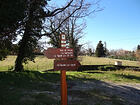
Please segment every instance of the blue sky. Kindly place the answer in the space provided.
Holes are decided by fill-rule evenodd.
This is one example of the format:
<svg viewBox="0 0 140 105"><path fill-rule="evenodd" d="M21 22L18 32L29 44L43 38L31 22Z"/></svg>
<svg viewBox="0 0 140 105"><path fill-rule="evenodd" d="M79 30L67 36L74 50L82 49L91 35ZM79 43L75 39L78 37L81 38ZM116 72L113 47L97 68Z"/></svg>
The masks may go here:
<svg viewBox="0 0 140 105"><path fill-rule="evenodd" d="M81 41L83 43L88 43L87 47L94 47L94 49L96 48L97 44L101 39L103 43L105 42L107 43L107 47L109 50L113 49L117 49L134 50L140 42L140 0L101 0L100 5L100 6L104 8L104 10L96 13L95 15L90 16L87 18L86 19L87 23L87 27L85 30L85 35ZM59 6L64 3L64 0L52 0L52 2L56 4L60 4ZM88 0L90 2L95 0Z"/></svg>
<svg viewBox="0 0 140 105"><path fill-rule="evenodd" d="M87 18L87 27L85 30L86 34L84 37L84 41L86 42L90 42L90 45L96 48L96 46L99 40L106 41L108 50L109 49L119 49L121 48L127 50L133 50L139 43L140 45L140 0L102 0L100 3L101 7L104 7L104 10L95 14L95 16L91 16Z"/></svg>

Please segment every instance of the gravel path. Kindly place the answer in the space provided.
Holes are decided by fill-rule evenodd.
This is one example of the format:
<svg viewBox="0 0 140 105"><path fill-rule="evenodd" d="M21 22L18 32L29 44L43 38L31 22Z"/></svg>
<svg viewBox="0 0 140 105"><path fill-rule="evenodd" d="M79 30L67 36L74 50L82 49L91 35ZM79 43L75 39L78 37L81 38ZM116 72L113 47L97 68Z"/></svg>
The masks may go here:
<svg viewBox="0 0 140 105"><path fill-rule="evenodd" d="M107 96L107 95L111 97L111 96L115 96L119 97L122 101L123 102L125 103L119 105L140 105L140 83L114 83L110 82L94 81L86 81L82 82L78 81L69 81L68 84L68 90L69 92L76 91L74 92L81 90L79 91L84 92L97 89L101 91L102 92L104 92L106 96ZM89 100L90 105L94 105L94 103L91 104L92 100ZM77 94L77 99L79 99L79 98ZM69 96L70 98L71 100L71 96ZM112 105L116 105L118 104L114 104ZM76 93L75 96L76 98ZM109 103L108 105L110 105Z"/></svg>
<svg viewBox="0 0 140 105"><path fill-rule="evenodd" d="M87 80L83 81L77 80L73 80L75 81L67 81L68 87L68 105L140 105L140 83L117 83L107 82L95 80ZM28 94L32 94L36 95L41 93L42 94L48 94L48 95L56 100L60 101L61 100L60 89L60 82L56 83L49 83L55 91L40 91L36 90L36 91L27 92ZM26 100L28 98L27 96ZM24 99L25 97L22 99ZM31 97L30 99L32 99Z"/></svg>

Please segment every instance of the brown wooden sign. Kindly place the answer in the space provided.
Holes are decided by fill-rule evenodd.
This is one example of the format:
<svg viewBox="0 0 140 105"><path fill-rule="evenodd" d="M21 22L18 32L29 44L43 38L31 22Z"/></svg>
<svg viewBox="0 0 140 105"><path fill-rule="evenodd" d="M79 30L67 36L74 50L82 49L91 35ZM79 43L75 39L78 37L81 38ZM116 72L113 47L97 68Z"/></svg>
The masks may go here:
<svg viewBox="0 0 140 105"><path fill-rule="evenodd" d="M79 61L75 60L55 60L54 63L54 70L77 70L78 68L79 66L80 68L80 64Z"/></svg>
<svg viewBox="0 0 140 105"><path fill-rule="evenodd" d="M61 34L60 37L61 48L48 48L48 49L44 51L44 55L47 56L48 59L56 59L58 60L54 60L54 70L61 70L61 105L67 105L67 90L66 75L66 70L77 70L78 68L79 66L80 68L80 62L76 60L70 60L66 58L74 58L73 49L71 48L66 48L66 36L65 34Z"/></svg>
<svg viewBox="0 0 140 105"><path fill-rule="evenodd" d="M71 48L48 48L48 49L44 51L44 55L46 55L48 59L61 58L73 58L74 57L73 53L73 49Z"/></svg>

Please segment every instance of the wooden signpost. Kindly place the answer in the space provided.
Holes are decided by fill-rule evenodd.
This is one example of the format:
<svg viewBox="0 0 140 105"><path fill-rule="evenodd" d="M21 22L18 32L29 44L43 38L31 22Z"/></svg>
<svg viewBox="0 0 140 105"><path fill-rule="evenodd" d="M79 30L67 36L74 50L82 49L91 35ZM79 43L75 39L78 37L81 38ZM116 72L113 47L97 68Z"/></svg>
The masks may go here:
<svg viewBox="0 0 140 105"><path fill-rule="evenodd" d="M64 58L73 58L74 57L73 53L73 49L71 48L48 48L45 52L44 50L44 54L48 57L47 58L52 59L61 58L59 59Z"/></svg>
<svg viewBox="0 0 140 105"><path fill-rule="evenodd" d="M57 70L77 70L80 65L79 61L75 60L55 60L54 63L54 69Z"/></svg>
<svg viewBox="0 0 140 105"><path fill-rule="evenodd" d="M66 48L66 38L65 34L61 34L60 36L61 48L48 48L45 52L44 50L44 55L47 56L48 59L57 59L55 60L54 61L54 70L60 70L61 72L61 105L67 105L67 89L66 74L66 70L77 70L80 65L79 61L71 59L74 58L73 49L71 48Z"/></svg>

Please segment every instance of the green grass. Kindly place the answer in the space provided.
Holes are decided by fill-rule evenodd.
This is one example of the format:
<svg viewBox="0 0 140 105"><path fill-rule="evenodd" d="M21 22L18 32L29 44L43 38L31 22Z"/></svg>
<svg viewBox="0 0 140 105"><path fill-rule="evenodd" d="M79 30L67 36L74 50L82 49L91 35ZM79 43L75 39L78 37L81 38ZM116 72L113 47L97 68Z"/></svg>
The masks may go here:
<svg viewBox="0 0 140 105"><path fill-rule="evenodd" d="M0 72L0 99L0 105L60 105L60 98L59 94L53 94L45 93L46 91L50 92L59 93L60 89L60 72L45 72L31 71L27 71L25 72L19 72L21 73L15 72ZM87 71L85 72L67 72L67 81L80 81L84 83L84 82L89 81L100 81L107 82L105 81L117 82L126 83L124 82L135 83L140 83L140 72L126 71ZM117 97L112 98L112 96L105 95L102 90L94 89L93 90L85 91L84 92L80 90L74 91L74 94L77 93L80 95L79 97L86 99L82 101L81 105L84 105L84 103L89 101L84 101L90 97L96 99L96 103L100 105L101 103L101 105L105 102L110 102L115 103L117 104L110 104L113 105L121 105L123 104L119 104L120 100L120 98L116 96ZM72 103L69 105L76 105L76 103ZM41 93L36 93L36 92L40 92ZM56 85L59 84L59 86ZM77 105L79 105L78 102Z"/></svg>
<svg viewBox="0 0 140 105"><path fill-rule="evenodd" d="M58 101L52 98L54 97L52 94L52 96L48 94L40 93L35 93L37 92L50 91L55 92L55 91L50 83L55 83L60 80L60 77L58 73L51 73L53 72L47 73L42 73L35 71L27 71L25 72L18 73L16 72L0 72L0 95L0 105L53 105L51 104L57 105L59 101Z"/></svg>
<svg viewBox="0 0 140 105"><path fill-rule="evenodd" d="M101 71L97 70L99 71L92 71L76 72L67 72L68 78L72 80L76 80L74 79L81 80L98 80L102 81L117 82L115 83L119 82L123 82L121 83L125 82L128 83L126 82L133 83L140 83L140 72L124 70L112 71Z"/></svg>
<svg viewBox="0 0 140 105"><path fill-rule="evenodd" d="M116 59L104 58L100 57L102 58L95 57L83 56L84 57L80 57L81 63L83 65L114 65L115 63L115 61L122 61L122 65L125 66L140 66L140 63L136 61L122 60Z"/></svg>
<svg viewBox="0 0 140 105"><path fill-rule="evenodd" d="M46 70L54 68L53 67L53 60L50 60L43 56L39 56L35 59L36 63L29 62L27 65L24 65L24 68L30 71L20 72L21 73L8 71L14 64L16 57L17 56L8 56L6 60L2 61L0 61L0 95L0 105L60 105L60 71L50 72L52 71L47 71ZM104 83L108 82L119 83L140 83L140 72L137 71L127 70L103 71L97 70L92 70L88 71L79 72L73 71L68 71L67 74L67 81L74 81L74 83L78 82L83 83L90 81L94 82L99 81ZM114 96L106 94L103 90L92 88L94 89L84 91L80 90L72 90L71 93L74 97L79 97L84 99L82 100L70 102L69 105L88 105L87 103L91 101L91 100L95 102L95 105L123 105L123 99L122 99L118 96ZM81 57L78 59L82 59L80 64L87 65L96 65L114 64L115 58L114 60L106 58L86 57ZM122 61L123 65L132 66L139 66L138 62L130 61ZM47 72L41 72L45 71Z"/></svg>
<svg viewBox="0 0 140 105"><path fill-rule="evenodd" d="M24 65L24 68L27 70L41 71L50 70L48 69L53 69L53 59L48 59L44 56L37 56L35 59L35 63L34 63L30 61L29 62L29 63ZM82 65L114 65L114 62L117 61L118 61L118 60L118 59L101 58L94 57L85 56L83 57L79 57L79 59ZM8 56L4 61L0 61L0 71L7 71L7 70L12 68L14 66L16 58L16 56ZM125 66L140 66L139 62L135 61L123 60L119 60L120 61L122 61L122 64Z"/></svg>
<svg viewBox="0 0 140 105"><path fill-rule="evenodd" d="M35 59L35 63L30 61L29 60L28 64L24 64L24 69L27 70L39 71L43 71L51 69L53 69L53 60L52 59L48 59L44 56L37 56ZM4 61L0 61L0 71L6 71L14 66L16 58L16 56L8 56Z"/></svg>

